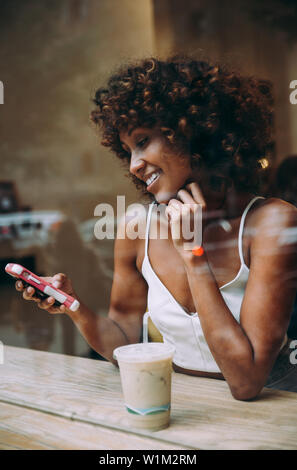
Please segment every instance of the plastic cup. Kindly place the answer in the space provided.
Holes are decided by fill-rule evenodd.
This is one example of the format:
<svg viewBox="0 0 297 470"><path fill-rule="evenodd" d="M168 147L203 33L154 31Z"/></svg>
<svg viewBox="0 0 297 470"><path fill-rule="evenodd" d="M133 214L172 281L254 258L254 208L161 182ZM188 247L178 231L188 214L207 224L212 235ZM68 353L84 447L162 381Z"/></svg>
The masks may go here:
<svg viewBox="0 0 297 470"><path fill-rule="evenodd" d="M173 346L158 342L154 343L138 343L120 347L115 349L112 356L118 361L120 372L122 387L126 409L129 415L129 422L134 427L155 431L168 427L170 419L171 395L171 383L172 361L175 350Z"/></svg>

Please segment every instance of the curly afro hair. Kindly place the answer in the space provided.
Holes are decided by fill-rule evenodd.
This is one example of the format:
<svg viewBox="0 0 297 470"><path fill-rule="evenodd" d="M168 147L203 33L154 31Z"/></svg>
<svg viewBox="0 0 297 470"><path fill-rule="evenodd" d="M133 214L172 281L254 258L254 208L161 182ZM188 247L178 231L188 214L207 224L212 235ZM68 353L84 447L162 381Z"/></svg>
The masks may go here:
<svg viewBox="0 0 297 470"><path fill-rule="evenodd" d="M97 107L91 112L91 119L103 132L101 144L109 148L121 159L128 163L130 157L120 143L119 132L142 126L151 127L158 126L171 144L181 146L190 152L192 169L202 164L211 174L210 180L214 190L225 179L231 180L238 191L258 191L261 180L260 175L262 167L259 161L273 145L272 137L273 117L271 88L268 82L251 77L247 77L225 66L179 54L170 57L166 60L160 60L154 57L147 58L123 65L108 79L107 86L97 89L93 101ZM134 176L130 175L137 187L147 194L145 183Z"/></svg>

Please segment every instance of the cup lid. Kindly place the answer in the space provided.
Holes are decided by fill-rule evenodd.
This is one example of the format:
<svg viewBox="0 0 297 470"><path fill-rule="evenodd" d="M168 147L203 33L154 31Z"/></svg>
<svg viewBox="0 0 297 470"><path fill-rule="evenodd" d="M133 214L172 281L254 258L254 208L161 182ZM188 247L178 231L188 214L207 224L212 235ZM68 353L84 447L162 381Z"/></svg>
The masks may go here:
<svg viewBox="0 0 297 470"><path fill-rule="evenodd" d="M120 360L128 362L148 362L171 358L173 357L175 351L175 347L171 345L160 342L153 342L151 343L141 343L131 344L123 346L116 348L113 352L113 358L116 360Z"/></svg>

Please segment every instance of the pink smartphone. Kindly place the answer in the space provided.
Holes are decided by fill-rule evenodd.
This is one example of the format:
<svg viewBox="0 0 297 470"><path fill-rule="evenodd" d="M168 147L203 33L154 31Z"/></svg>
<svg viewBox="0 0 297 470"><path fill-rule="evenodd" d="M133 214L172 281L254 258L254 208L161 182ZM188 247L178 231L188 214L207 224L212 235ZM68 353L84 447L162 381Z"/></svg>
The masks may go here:
<svg viewBox="0 0 297 470"><path fill-rule="evenodd" d="M38 297L42 299L52 296L56 300L52 306L56 306L65 305L65 307L72 311L77 311L80 305L78 301L69 295L59 289L56 288L52 285L19 264L13 263L8 263L5 268L5 270L8 274L17 279L20 279L25 287L32 286L35 290L34 296Z"/></svg>

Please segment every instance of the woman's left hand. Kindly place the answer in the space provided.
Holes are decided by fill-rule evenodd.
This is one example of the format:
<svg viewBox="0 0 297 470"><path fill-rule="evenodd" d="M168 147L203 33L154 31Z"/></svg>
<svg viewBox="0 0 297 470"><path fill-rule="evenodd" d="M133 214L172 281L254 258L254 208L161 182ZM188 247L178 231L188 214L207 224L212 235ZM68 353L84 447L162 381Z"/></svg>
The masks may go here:
<svg viewBox="0 0 297 470"><path fill-rule="evenodd" d="M168 204L165 213L169 220L173 242L175 247L183 259L187 260L193 256L192 251L193 248L198 245L202 245L202 236L203 230L202 223L206 210L206 203L201 190L197 183L193 182L186 185L185 188L178 191L177 195L181 201L177 199L171 199ZM192 238L188 239L190 234L192 234Z"/></svg>

